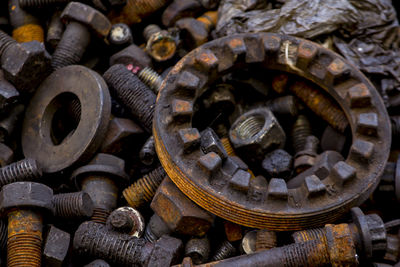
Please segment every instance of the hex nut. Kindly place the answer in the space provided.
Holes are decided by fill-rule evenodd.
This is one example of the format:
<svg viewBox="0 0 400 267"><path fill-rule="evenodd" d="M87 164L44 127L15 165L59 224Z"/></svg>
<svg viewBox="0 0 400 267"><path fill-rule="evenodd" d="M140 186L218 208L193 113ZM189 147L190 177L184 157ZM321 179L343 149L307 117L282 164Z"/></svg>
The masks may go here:
<svg viewBox="0 0 400 267"><path fill-rule="evenodd" d="M213 222L214 219L212 215L195 204L181 192L169 178L165 178L159 187L151 203L151 207L156 214L165 222L172 231L185 235L202 236L207 232Z"/></svg>
<svg viewBox="0 0 400 267"><path fill-rule="evenodd" d="M71 21L75 21L83 24L94 30L96 34L102 37L106 37L108 35L112 25L110 21L101 13L95 9L87 5L77 2L70 2L65 8L62 13L60 17L64 22Z"/></svg>
<svg viewBox="0 0 400 267"><path fill-rule="evenodd" d="M229 132L229 137L232 144L235 148L237 152L246 158L255 160L257 159L262 160L266 152L279 148L283 148L286 140L286 135L279 123L270 110L266 108L256 108L245 113L238 118L233 124Z"/></svg>
<svg viewBox="0 0 400 267"><path fill-rule="evenodd" d="M55 227L55 226L51 225L44 243L43 253L43 257L45 266L61 267L68 253L69 248L71 239L70 234Z"/></svg>
<svg viewBox="0 0 400 267"><path fill-rule="evenodd" d="M36 208L41 209L47 212L54 213L54 208L52 200L53 198L53 190L49 187L43 184L31 182L16 182L3 186L3 187L0 193L0 212L3 214L7 213L8 210L15 208Z"/></svg>

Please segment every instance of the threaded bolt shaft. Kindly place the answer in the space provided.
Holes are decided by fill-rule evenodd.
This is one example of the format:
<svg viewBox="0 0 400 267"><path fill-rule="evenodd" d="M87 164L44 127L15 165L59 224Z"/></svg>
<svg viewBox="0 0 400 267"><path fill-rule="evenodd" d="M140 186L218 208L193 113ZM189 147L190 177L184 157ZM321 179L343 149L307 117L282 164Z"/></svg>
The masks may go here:
<svg viewBox="0 0 400 267"><path fill-rule="evenodd" d="M8 229L7 252L7 266L33 266L40 267L41 265L42 226L42 216L36 213L28 210L18 210L8 213Z"/></svg>
<svg viewBox="0 0 400 267"><path fill-rule="evenodd" d="M102 224L106 224L107 219L110 213L111 212L101 208L95 208L94 207L93 212L91 219L94 222Z"/></svg>
<svg viewBox="0 0 400 267"><path fill-rule="evenodd" d="M128 187L123 191L123 195L128 204L132 207L137 209L146 203L152 200L154 196L157 189L166 175L165 171L162 166L160 166L141 178L136 181L135 183Z"/></svg>
<svg viewBox="0 0 400 267"><path fill-rule="evenodd" d="M51 63L54 70L70 65L79 63L86 49L90 42L90 33L87 27L77 22L70 22L66 28L60 41L56 49L53 54Z"/></svg>
<svg viewBox="0 0 400 267"><path fill-rule="evenodd" d="M133 116L140 122L142 126L147 132L151 133L155 105L156 99L156 95L144 84L140 80L137 76L132 74L125 66L119 64L113 66L106 71L103 76L110 89L121 102L130 109Z"/></svg>
<svg viewBox="0 0 400 267"><path fill-rule="evenodd" d="M14 39L3 31L1 29L0 32L0 59L6 49L11 46L17 44L16 40Z"/></svg>
<svg viewBox="0 0 400 267"><path fill-rule="evenodd" d="M81 191L79 192L67 193L54 195L53 200L54 205L55 209L55 216L62 218L90 218L93 214L93 203L91 197L85 192Z"/></svg>
<svg viewBox="0 0 400 267"><path fill-rule="evenodd" d="M94 222L88 221L80 225L75 234L73 242L73 248L77 255L94 258L101 258L113 265L118 266L145 266L145 262L149 256L143 254L151 252L147 249L145 249L146 243L145 239L136 238L122 239L119 234L111 231L107 231L106 226Z"/></svg>
<svg viewBox="0 0 400 267"><path fill-rule="evenodd" d="M292 237L295 243L299 243L308 241L313 240L320 240L324 242L327 242L325 232L323 228L314 228L316 229L311 229L300 231L294 232L292 235Z"/></svg>
<svg viewBox="0 0 400 267"><path fill-rule="evenodd" d="M319 140L318 138L312 135L306 137L306 143L305 141L303 152L307 153L310 155L316 155L318 150Z"/></svg>
<svg viewBox="0 0 400 267"><path fill-rule="evenodd" d="M225 240L224 240L217 250L212 258L212 261L220 261L224 259L228 258L232 256L236 253L236 249L235 248L229 241Z"/></svg>
<svg viewBox="0 0 400 267"><path fill-rule="evenodd" d="M157 214L153 214L148 223L145 229L144 238L147 242L153 243L157 241L160 237L171 232L167 225Z"/></svg>
<svg viewBox="0 0 400 267"><path fill-rule="evenodd" d="M154 93L158 93L159 90L163 81L162 77L152 69L148 67L145 68L139 71L138 76L140 80L150 88L152 89Z"/></svg>
<svg viewBox="0 0 400 267"><path fill-rule="evenodd" d="M256 241L255 243L256 251L266 250L271 249L277 246L277 237L276 232L267 230L258 230L256 236Z"/></svg>
<svg viewBox="0 0 400 267"><path fill-rule="evenodd" d="M161 31L161 29L158 25L154 24L148 24L143 31L143 37L144 37L146 41L148 41L152 35Z"/></svg>
<svg viewBox="0 0 400 267"><path fill-rule="evenodd" d="M232 145L230 142L230 141L228 137L224 137L220 139L223 146L225 150L229 156L236 156L236 154Z"/></svg>
<svg viewBox="0 0 400 267"><path fill-rule="evenodd" d="M71 0L19 0L19 4L21 8L25 9L34 8L41 8L48 7L53 5L57 5L64 4L71 2Z"/></svg>
<svg viewBox="0 0 400 267"><path fill-rule="evenodd" d="M36 160L32 159L25 159L20 161L10 164L0 169L0 188L5 185L11 183L19 181L31 181L42 176L42 170L37 164Z"/></svg>
<svg viewBox="0 0 400 267"><path fill-rule="evenodd" d="M312 87L304 82L295 82L289 89L299 98L318 116L319 116L327 122L334 128L339 131L343 133L349 124L347 119L344 113L336 103L330 98L318 90Z"/></svg>
<svg viewBox="0 0 400 267"><path fill-rule="evenodd" d="M303 150L306 140L307 136L311 135L311 127L309 122L306 116L302 115L299 115L296 121L293 126L291 134L292 135L292 139L293 147L295 151L295 153L297 153Z"/></svg>

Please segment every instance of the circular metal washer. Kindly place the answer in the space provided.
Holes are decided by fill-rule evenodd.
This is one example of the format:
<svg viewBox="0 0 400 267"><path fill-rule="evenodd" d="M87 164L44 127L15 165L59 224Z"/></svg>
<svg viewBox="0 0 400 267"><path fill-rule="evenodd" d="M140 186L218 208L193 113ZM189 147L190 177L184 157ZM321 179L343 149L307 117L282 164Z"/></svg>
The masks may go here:
<svg viewBox="0 0 400 267"><path fill-rule="evenodd" d="M181 190L196 203L207 210L227 220L243 225L256 228L265 228L279 231L303 229L322 226L327 223L335 221L351 208L364 202L377 186L388 158L391 141L391 134L388 114L378 93L369 80L357 69L337 54L315 43L294 37L269 33L249 33L219 39L205 44L189 53L174 67L166 78L158 96L153 129L157 153L168 175ZM226 160L211 152L205 155L200 148L200 132L192 126L193 108L196 98L204 93L216 79L236 69L250 66L259 69L282 71L298 75L315 83L335 99L345 113L352 131L352 144L347 158L337 163L332 169L328 177L321 181L316 174L306 178L304 184L297 188L288 189L284 179L273 179L267 184L266 179L252 178L239 170L231 176L223 171Z"/></svg>
<svg viewBox="0 0 400 267"><path fill-rule="evenodd" d="M111 112L111 101L109 92L106 84L101 76L88 68L81 66L70 66L60 69L52 73L41 85L36 92L29 105L26 111L22 134L22 146L25 157L35 159L42 168L44 172L51 173L57 172L69 167L78 162L83 162L89 160L97 150L101 144L107 130ZM58 98L63 98L64 94L74 95L80 101L81 107L81 118L76 129L72 132L59 144L54 144L51 139L51 134L52 120L59 107L55 100Z"/></svg>

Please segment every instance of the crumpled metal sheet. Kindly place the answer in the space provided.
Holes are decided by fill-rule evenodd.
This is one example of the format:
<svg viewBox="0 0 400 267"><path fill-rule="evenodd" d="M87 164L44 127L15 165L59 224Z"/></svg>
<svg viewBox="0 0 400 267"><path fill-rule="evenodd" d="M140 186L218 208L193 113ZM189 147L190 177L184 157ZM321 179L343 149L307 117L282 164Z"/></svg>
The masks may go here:
<svg viewBox="0 0 400 267"><path fill-rule="evenodd" d="M257 0L222 0L219 9L219 20L214 34L219 37L237 33L266 31L287 34L314 40L323 36L332 35L333 42L338 52L364 72L375 84L380 91L387 105L400 105L400 97L392 102L387 95L396 95L400 89L400 27L391 0L287 0L278 9L273 2Z"/></svg>

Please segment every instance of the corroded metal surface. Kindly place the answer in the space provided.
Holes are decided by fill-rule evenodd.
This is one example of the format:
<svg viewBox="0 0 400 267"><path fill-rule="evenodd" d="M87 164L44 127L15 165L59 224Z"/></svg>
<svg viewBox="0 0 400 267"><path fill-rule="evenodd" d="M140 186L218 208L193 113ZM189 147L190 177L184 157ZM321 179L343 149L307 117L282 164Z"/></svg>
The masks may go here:
<svg viewBox="0 0 400 267"><path fill-rule="evenodd" d="M365 201L376 187L388 157L391 140L390 124L386 110L377 91L362 73L337 54L312 42L297 38L269 33L251 33L219 39L208 43L192 51L178 63L165 79L158 97L153 130L158 155L168 175L181 190L197 204L220 217L245 226L275 230L296 230L320 226L336 220L351 208ZM272 179L268 185L260 186L249 179L241 181L241 187L231 186L238 182L233 180L235 174L229 177L221 172L225 161L213 152L204 155L200 148L200 132L192 126L193 106L197 98L217 79L233 70L250 65L264 69L268 76L268 70L277 70L298 75L313 82L335 99L346 116L352 131L352 144L347 158L335 164L327 177L322 181L315 175L308 176L300 187L288 189L284 179Z"/></svg>

